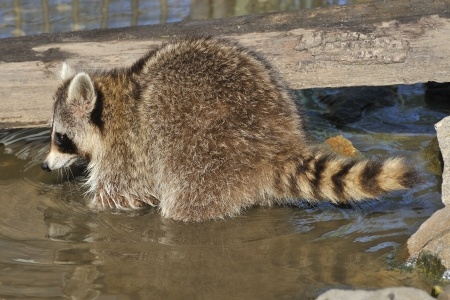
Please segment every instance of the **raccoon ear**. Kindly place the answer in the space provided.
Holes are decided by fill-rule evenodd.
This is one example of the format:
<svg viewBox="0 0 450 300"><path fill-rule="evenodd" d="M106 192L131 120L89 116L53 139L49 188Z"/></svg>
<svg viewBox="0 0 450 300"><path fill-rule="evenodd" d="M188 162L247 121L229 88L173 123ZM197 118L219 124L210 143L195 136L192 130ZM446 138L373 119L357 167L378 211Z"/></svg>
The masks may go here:
<svg viewBox="0 0 450 300"><path fill-rule="evenodd" d="M67 103L71 106L73 115L80 118L90 114L94 108L96 99L96 94L93 83L89 75L83 72L80 72L73 78L69 86L68 90L68 94Z"/></svg>
<svg viewBox="0 0 450 300"><path fill-rule="evenodd" d="M61 69L60 76L62 81L64 81L75 76L77 72L70 66L66 63L64 62Z"/></svg>

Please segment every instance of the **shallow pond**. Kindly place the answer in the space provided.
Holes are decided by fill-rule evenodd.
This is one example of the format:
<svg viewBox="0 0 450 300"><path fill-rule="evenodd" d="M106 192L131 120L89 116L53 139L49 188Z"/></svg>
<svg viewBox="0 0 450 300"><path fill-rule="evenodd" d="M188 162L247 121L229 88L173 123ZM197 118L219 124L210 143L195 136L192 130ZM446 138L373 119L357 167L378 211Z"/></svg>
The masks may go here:
<svg viewBox="0 0 450 300"><path fill-rule="evenodd" d="M310 206L300 200L293 207L251 208L241 216L223 221L185 224L162 219L155 208L131 213L91 212L83 203L83 178L81 170L76 168L64 173L45 173L39 168L48 146L49 129L0 130L0 199L3 208L0 213L0 298L53 298L72 297L78 299L144 299L148 298L221 299L309 299L332 287L372 288L402 285L430 289L432 283L416 273L402 268L404 247L408 238L433 212L441 207L439 188L440 177L428 173L421 151L427 146L434 135L433 124L442 118L445 114L424 108L423 89L420 85L399 88L403 101L398 100L395 105L367 112L362 120L337 129L321 116L325 109L314 100L315 91L306 91L304 102L308 106L314 135L320 139L341 133L348 138L367 156L405 156L422 171L425 183L411 190L350 207L337 207L327 204Z"/></svg>

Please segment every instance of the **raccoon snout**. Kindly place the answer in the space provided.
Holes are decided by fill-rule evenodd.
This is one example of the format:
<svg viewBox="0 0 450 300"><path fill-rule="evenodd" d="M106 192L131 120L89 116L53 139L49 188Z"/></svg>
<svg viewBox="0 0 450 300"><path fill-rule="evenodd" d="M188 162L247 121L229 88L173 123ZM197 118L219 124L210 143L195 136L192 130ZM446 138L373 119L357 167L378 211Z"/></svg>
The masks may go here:
<svg viewBox="0 0 450 300"><path fill-rule="evenodd" d="M47 162L43 162L41 166L42 169L47 172L50 172L51 170L48 165Z"/></svg>

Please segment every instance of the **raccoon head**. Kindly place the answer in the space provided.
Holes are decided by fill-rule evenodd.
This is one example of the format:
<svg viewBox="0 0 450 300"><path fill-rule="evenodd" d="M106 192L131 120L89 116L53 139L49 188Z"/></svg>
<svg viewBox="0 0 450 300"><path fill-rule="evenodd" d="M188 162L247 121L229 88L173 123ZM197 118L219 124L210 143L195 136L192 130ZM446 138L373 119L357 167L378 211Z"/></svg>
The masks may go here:
<svg viewBox="0 0 450 300"><path fill-rule="evenodd" d="M92 116L96 107L97 95L92 79L87 73L81 72L77 73L64 63L61 75L63 82L56 92L55 97L53 116L51 135L51 143L50 150L45 160L42 165L42 169L49 171L69 166L80 157L90 158L98 142L100 133L96 124L94 124Z"/></svg>

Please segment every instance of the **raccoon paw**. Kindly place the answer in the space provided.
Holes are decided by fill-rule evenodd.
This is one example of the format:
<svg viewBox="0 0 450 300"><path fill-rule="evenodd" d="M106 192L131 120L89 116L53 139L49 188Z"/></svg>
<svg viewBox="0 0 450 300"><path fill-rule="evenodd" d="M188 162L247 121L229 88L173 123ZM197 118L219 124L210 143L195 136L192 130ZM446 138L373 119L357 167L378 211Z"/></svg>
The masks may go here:
<svg viewBox="0 0 450 300"><path fill-rule="evenodd" d="M91 202L89 206L90 207L95 210L99 210L116 209L122 210L139 209L148 205L146 203L139 200L134 199L130 197L118 196L114 197L109 195L107 196L101 194L97 194Z"/></svg>

